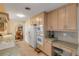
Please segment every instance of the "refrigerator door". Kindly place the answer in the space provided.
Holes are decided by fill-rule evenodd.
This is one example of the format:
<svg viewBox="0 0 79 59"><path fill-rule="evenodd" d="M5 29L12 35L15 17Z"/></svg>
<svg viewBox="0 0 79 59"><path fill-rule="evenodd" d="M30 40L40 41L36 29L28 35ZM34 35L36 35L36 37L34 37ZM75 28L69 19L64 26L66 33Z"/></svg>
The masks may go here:
<svg viewBox="0 0 79 59"><path fill-rule="evenodd" d="M36 34L35 29L34 25L33 27L32 25L29 30L30 30L29 33L29 44L34 48L36 48L37 44Z"/></svg>

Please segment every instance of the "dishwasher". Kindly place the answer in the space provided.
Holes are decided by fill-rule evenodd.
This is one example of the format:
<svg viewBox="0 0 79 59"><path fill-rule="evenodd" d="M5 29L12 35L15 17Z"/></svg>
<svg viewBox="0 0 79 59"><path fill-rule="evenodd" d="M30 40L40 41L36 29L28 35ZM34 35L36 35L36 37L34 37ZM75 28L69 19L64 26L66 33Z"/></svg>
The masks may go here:
<svg viewBox="0 0 79 59"><path fill-rule="evenodd" d="M54 47L54 56L71 56L72 54L68 52L63 50L63 49L56 47Z"/></svg>

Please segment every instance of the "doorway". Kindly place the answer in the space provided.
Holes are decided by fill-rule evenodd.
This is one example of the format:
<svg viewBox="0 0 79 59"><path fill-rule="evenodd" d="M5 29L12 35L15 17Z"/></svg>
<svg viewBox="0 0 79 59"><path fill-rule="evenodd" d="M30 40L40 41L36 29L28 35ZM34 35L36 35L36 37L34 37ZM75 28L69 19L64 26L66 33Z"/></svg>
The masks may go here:
<svg viewBox="0 0 79 59"><path fill-rule="evenodd" d="M22 42L23 38L23 26L21 25L19 25L16 30L16 37L15 35L16 40L21 40Z"/></svg>

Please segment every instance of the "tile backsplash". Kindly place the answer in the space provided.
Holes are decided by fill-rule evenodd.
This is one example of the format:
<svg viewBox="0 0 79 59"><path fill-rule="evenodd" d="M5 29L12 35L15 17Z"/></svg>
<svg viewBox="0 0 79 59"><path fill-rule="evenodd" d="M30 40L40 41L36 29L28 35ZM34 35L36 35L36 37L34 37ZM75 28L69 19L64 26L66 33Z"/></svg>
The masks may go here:
<svg viewBox="0 0 79 59"><path fill-rule="evenodd" d="M78 39L77 32L55 32L55 37L59 40L60 40L72 43L77 44L78 44Z"/></svg>

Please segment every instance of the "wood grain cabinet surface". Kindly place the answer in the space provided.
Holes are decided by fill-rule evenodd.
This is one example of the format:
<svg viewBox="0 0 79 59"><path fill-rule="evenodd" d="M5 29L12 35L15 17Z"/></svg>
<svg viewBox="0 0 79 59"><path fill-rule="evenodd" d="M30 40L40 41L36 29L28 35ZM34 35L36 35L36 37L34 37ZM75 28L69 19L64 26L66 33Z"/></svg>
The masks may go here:
<svg viewBox="0 0 79 59"><path fill-rule="evenodd" d="M64 30L66 17L65 16L66 12L65 11L65 7L61 7L63 8L59 8L58 11L58 31L63 31Z"/></svg>
<svg viewBox="0 0 79 59"><path fill-rule="evenodd" d="M43 12L39 14L34 16L35 17L30 18L32 19L32 23L35 24L40 25L44 25L45 15L45 13Z"/></svg>
<svg viewBox="0 0 79 59"><path fill-rule="evenodd" d="M67 6L66 7L66 30L69 31L76 31L77 27L76 29L77 25L77 4L71 4Z"/></svg>
<svg viewBox="0 0 79 59"><path fill-rule="evenodd" d="M48 25L47 29L53 31L51 30L56 31L57 29L57 10L56 10L52 12L50 12L48 13L48 17L47 20L48 18L47 22L48 24L47 27Z"/></svg>
<svg viewBox="0 0 79 59"><path fill-rule="evenodd" d="M53 50L52 43L49 39L45 39L44 42L44 47L43 48L45 53L50 56L53 54Z"/></svg>
<svg viewBox="0 0 79 59"><path fill-rule="evenodd" d="M66 5L55 10L50 12L48 12L47 23L47 30L56 31L62 31L73 32L77 30L77 4L70 4Z"/></svg>

